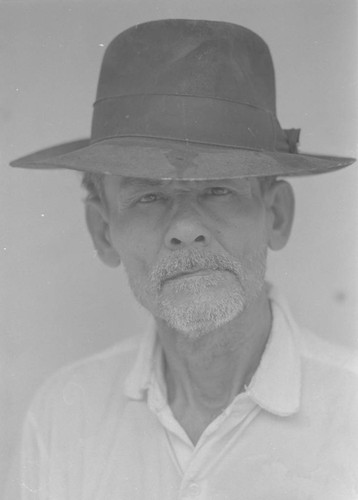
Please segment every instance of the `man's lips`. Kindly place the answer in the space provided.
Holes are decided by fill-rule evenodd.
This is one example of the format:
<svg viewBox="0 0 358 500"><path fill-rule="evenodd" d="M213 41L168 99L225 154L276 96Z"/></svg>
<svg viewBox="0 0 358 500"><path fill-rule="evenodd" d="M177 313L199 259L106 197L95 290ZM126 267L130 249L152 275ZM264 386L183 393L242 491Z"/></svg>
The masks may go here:
<svg viewBox="0 0 358 500"><path fill-rule="evenodd" d="M164 280L164 283L173 280L183 278L192 278L206 276L219 272L221 273L229 271L222 269L196 269L198 270L193 270L180 272L172 276L170 276Z"/></svg>
<svg viewBox="0 0 358 500"><path fill-rule="evenodd" d="M173 277L172 279L183 277L192 276L202 276L210 274L214 272L213 270L199 270L197 271L189 271L181 273Z"/></svg>

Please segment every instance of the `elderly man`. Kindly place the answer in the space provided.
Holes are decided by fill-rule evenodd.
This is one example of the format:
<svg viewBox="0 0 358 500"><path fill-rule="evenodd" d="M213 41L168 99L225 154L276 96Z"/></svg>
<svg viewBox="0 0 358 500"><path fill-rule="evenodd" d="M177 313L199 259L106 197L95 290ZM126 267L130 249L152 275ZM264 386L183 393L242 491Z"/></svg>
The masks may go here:
<svg viewBox="0 0 358 500"><path fill-rule="evenodd" d="M289 183L276 177L316 174L350 165L354 159L297 154L298 130L282 130L275 113L274 73L268 47L256 34L238 25L208 21L166 20L137 25L118 36L107 49L102 66L94 112L91 142L73 143L22 158L12 165L33 168L68 168L83 171L87 191L86 220L98 255L107 266L117 267L122 261L135 297L154 317L146 334L120 343L110 350L66 368L54 376L35 398L25 422L22 452L22 494L24 499L203 499L344 500L358 498L356 376L342 353L297 326L278 290L264 282L267 250L281 250L289 238L294 212L294 197Z"/></svg>

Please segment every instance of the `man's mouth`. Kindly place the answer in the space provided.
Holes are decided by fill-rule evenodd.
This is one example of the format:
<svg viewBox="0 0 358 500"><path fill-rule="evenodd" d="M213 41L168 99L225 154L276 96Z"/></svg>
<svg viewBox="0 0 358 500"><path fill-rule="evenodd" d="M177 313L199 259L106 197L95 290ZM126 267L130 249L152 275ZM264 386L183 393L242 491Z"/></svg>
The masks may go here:
<svg viewBox="0 0 358 500"><path fill-rule="evenodd" d="M164 258L153 269L151 275L151 280L154 286L159 292L165 284L172 282L187 282L188 286L191 281L199 286L200 284L208 286L210 281L214 286L216 278L220 281L228 274L237 278L241 267L231 259L224 256L212 254L193 249L189 251L179 251L168 258Z"/></svg>
<svg viewBox="0 0 358 500"><path fill-rule="evenodd" d="M226 270L210 269L204 268L206 269L196 269L185 271L179 272L174 275L170 276L164 280L164 283L174 280L184 278L198 278L200 277L212 275L218 273L222 273Z"/></svg>
<svg viewBox="0 0 358 500"><path fill-rule="evenodd" d="M179 273L169 278L169 280L185 277L202 276L210 274L214 271L213 270L201 269L203 270L199 270L195 271L196 270L191 271L187 271Z"/></svg>

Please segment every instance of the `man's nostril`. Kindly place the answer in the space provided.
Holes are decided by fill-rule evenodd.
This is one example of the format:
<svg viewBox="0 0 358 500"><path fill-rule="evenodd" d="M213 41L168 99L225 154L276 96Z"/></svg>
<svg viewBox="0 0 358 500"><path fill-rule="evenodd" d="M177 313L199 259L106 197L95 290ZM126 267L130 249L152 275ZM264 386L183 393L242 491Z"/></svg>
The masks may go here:
<svg viewBox="0 0 358 500"><path fill-rule="evenodd" d="M199 235L199 236L195 238L196 243L197 242L201 242L205 241L205 237L203 235Z"/></svg>
<svg viewBox="0 0 358 500"><path fill-rule="evenodd" d="M186 243L186 241L175 237L170 238L170 242L173 246L177 246L183 244L181 243ZM205 243L206 241L206 239L204 235L199 235L194 239L194 243ZM191 241L193 241L192 239Z"/></svg>

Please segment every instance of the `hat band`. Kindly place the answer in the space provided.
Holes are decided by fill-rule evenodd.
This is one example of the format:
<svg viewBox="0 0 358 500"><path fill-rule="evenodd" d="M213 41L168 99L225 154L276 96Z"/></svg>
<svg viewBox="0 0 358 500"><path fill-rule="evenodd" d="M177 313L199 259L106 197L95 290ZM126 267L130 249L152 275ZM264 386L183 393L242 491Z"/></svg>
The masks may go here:
<svg viewBox="0 0 358 500"><path fill-rule="evenodd" d="M182 95L145 94L139 95L117 96L98 100L94 105L94 110L92 126L92 143L116 137L141 137L199 143L213 145L269 151L289 152L287 139L276 118L272 113L266 110L252 105L234 101L205 97Z"/></svg>

